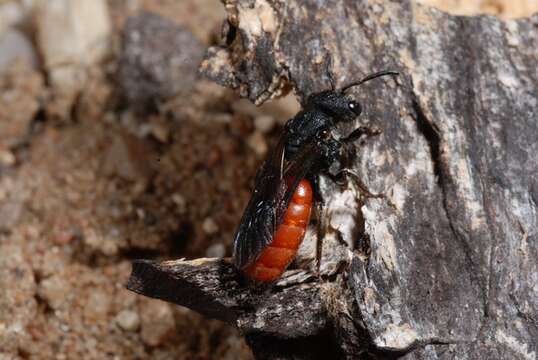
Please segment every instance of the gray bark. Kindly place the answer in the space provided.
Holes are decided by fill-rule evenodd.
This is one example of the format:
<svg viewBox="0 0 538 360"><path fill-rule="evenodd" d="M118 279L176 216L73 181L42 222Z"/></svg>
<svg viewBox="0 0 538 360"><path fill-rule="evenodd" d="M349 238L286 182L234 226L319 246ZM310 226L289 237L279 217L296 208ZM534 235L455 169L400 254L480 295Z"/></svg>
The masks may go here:
<svg viewBox="0 0 538 360"><path fill-rule="evenodd" d="M323 358L322 347L344 358L467 359L535 359L538 351L538 209L538 66L538 17L506 22L489 16L457 17L408 1L344 0L240 0L226 2L229 18L227 47L211 48L201 70L213 80L239 89L249 99L259 104L292 88L304 103L309 94L330 88L328 68L340 86L374 71L389 69L400 71L399 79L373 80L351 93L366 109L356 123L381 129L383 134L355 146L352 167L373 192L385 193L387 199L361 199L351 183L345 190L327 181L322 181L328 228L324 236L321 277L309 276L315 232L308 235L297 263L305 271L298 276L292 272L275 287L259 290L241 283L235 270L226 261L211 261L135 264L130 289L190 307L202 313L234 323L244 332L258 358Z"/></svg>

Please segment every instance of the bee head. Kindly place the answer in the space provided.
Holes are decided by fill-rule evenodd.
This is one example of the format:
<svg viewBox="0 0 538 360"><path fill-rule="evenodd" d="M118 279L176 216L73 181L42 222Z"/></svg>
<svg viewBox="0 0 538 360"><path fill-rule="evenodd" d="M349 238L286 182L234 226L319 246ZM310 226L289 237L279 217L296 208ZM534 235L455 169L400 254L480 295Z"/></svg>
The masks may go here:
<svg viewBox="0 0 538 360"><path fill-rule="evenodd" d="M368 81L381 76L390 75L398 75L398 73L394 71L383 71L375 73L369 75L359 81L352 82L344 86L340 89L335 90L335 89L325 91L311 95L308 100L308 104L312 105L327 114L333 118L335 122L347 122L353 120L362 113L362 107L360 103L346 95L346 92L353 87L358 86Z"/></svg>

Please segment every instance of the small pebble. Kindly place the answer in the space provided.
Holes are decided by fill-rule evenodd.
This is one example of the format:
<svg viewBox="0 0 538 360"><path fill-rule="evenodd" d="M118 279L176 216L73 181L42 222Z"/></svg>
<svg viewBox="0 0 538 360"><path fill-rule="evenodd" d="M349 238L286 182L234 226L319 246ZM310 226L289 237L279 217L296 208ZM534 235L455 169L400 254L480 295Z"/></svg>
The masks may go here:
<svg viewBox="0 0 538 360"><path fill-rule="evenodd" d="M106 255L109 256L113 256L117 255L118 251L118 246L116 242L112 239L105 239L101 247L101 251Z"/></svg>
<svg viewBox="0 0 538 360"><path fill-rule="evenodd" d="M47 117L65 120L70 118L71 110L83 88L87 85L88 74L87 70L91 65L95 65L107 58L112 49L112 26L109 13L107 0L53 0L55 1L37 1L34 19L35 33L35 40L47 74L48 81L54 94L53 99L46 106Z"/></svg>
<svg viewBox="0 0 538 360"><path fill-rule="evenodd" d="M16 161L16 157L15 156L11 151L7 150L0 150L0 165L7 166L12 166L14 165Z"/></svg>
<svg viewBox="0 0 538 360"><path fill-rule="evenodd" d="M6 69L8 65L16 59L22 59L30 68L35 69L37 68L39 63L36 51L27 35L15 29L10 29L0 34L0 72Z"/></svg>
<svg viewBox="0 0 538 360"><path fill-rule="evenodd" d="M221 243L217 243L212 245L206 250L206 257L215 258L221 258L225 256L225 252L226 250L224 244Z"/></svg>
<svg viewBox="0 0 538 360"><path fill-rule="evenodd" d="M249 136L247 140L247 144L251 147L258 156L262 157L266 154L268 150L268 146L262 133L258 131L256 131Z"/></svg>
<svg viewBox="0 0 538 360"><path fill-rule="evenodd" d="M85 306L84 310L84 314L87 319L94 320L100 320L106 318L111 305L112 300L110 294L102 290L98 289L93 289L90 293Z"/></svg>
<svg viewBox="0 0 538 360"><path fill-rule="evenodd" d="M140 318L137 312L130 310L122 310L116 317L116 321L119 326L124 330L129 331L134 331L138 329L140 325Z"/></svg>
<svg viewBox="0 0 538 360"><path fill-rule="evenodd" d="M218 232L219 229L218 226L212 218L208 217L203 221L202 228L204 232L208 235L212 235Z"/></svg>
<svg viewBox="0 0 538 360"><path fill-rule="evenodd" d="M178 95L189 95L196 81L198 66L202 59L206 48L191 32L172 21L159 15L148 12L142 12L136 16L130 17L125 24L122 33L122 47L119 59L118 79L124 98L129 105L138 112L150 110L154 107L156 102L169 99Z"/></svg>
<svg viewBox="0 0 538 360"><path fill-rule="evenodd" d="M177 193L176 193L172 195L172 200L177 206L180 213L185 213L187 204L185 199L181 194Z"/></svg>
<svg viewBox="0 0 538 360"><path fill-rule="evenodd" d="M65 278L58 275L54 275L50 277L45 279L39 284L38 289L38 293L39 297L46 301L51 308L55 310L59 309L64 303L66 299L67 294L71 291L71 289Z"/></svg>
<svg viewBox="0 0 538 360"><path fill-rule="evenodd" d="M141 336L143 342L149 346L157 346L163 344L166 340L175 330L175 322L172 310L169 304L158 300L148 300L144 299L140 304Z"/></svg>
<svg viewBox="0 0 538 360"><path fill-rule="evenodd" d="M23 4L20 4L21 1L12 0L5 0L0 2L0 33L11 27L17 26L21 24L27 15L28 9L24 8L29 6L23 6ZM22 2L26 3L28 1L22 1Z"/></svg>
<svg viewBox="0 0 538 360"><path fill-rule="evenodd" d="M255 118L254 123L255 128L260 131L260 132L265 134L269 132L274 128L275 124L275 120L272 116L266 115L262 115Z"/></svg>

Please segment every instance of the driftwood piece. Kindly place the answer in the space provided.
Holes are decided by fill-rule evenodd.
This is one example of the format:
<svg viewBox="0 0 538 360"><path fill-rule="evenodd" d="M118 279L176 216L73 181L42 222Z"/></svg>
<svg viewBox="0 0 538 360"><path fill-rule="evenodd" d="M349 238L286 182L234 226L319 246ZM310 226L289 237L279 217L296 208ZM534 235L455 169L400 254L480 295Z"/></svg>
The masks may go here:
<svg viewBox="0 0 538 360"><path fill-rule="evenodd" d="M215 260L197 262L135 263L129 287L147 296L159 297L235 324L244 332L258 358L327 358L326 354L350 358L461 359L535 359L538 352L538 66L538 17L507 22L491 17L455 17L410 1L342 0L228 0L227 46L210 48L201 70L217 82L240 89L242 94L258 104L293 88L303 102L310 93L330 88L328 70L340 85L377 70L392 69L402 73L398 80L385 79L370 82L352 92L366 110L356 123L377 127L383 134L356 146L352 166L372 191L385 193L386 199L359 200L351 184L346 190L322 180L328 227L324 240L321 277L308 277L314 233L309 234L297 266L307 271L294 280L287 277L278 286L262 291L244 286L228 263Z"/></svg>

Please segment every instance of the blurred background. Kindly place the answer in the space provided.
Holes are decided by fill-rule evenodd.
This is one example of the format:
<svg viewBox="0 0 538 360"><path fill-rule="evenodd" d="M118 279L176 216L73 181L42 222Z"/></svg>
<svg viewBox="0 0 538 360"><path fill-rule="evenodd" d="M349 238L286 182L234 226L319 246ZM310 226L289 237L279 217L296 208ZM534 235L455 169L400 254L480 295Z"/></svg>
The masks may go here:
<svg viewBox="0 0 538 360"><path fill-rule="evenodd" d="M132 258L162 259L229 256L232 236L251 191L254 174L284 122L300 109L292 94L258 108L234 93L197 76L197 67L207 47L221 43L221 25L226 16L221 2L213 0L0 0L0 359L249 359L253 356L236 330L220 322L205 319L187 309L135 295L124 289ZM537 0L422 0L444 10L463 15L486 13L508 18L527 16L538 10Z"/></svg>

